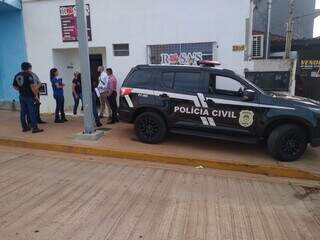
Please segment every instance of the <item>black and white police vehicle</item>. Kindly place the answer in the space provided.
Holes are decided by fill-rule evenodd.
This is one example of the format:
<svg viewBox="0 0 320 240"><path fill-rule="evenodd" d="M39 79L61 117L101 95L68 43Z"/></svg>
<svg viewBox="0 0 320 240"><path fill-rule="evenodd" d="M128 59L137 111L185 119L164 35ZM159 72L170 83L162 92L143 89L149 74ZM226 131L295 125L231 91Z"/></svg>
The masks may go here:
<svg viewBox="0 0 320 240"><path fill-rule="evenodd" d="M281 161L293 161L299 159L304 153L309 143L314 147L320 145L320 103L312 100L298 97L280 96L273 94L268 94L241 76L230 70L216 68L205 65L198 66L164 65L138 65L132 69L126 78L121 89L119 114L122 121L134 123L135 133L139 140L146 143L155 144L164 140L168 132L206 137L217 139L249 143L266 142L270 153L273 157Z"/></svg>

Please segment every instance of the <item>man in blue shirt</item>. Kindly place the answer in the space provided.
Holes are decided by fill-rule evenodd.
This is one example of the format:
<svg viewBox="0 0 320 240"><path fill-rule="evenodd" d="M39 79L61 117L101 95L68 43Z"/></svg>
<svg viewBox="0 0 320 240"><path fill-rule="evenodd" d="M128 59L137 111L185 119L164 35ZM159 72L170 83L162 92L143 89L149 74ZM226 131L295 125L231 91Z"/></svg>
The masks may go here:
<svg viewBox="0 0 320 240"><path fill-rule="evenodd" d="M31 63L25 62L21 64L21 69L22 71L15 75L13 82L13 87L19 92L20 108L20 119L23 132L26 132L32 130L32 133L38 133L44 131L38 128L37 123L35 111L35 105L36 97L38 93L38 89L36 84L31 73L32 68ZM28 126L26 119L28 118L29 122Z"/></svg>

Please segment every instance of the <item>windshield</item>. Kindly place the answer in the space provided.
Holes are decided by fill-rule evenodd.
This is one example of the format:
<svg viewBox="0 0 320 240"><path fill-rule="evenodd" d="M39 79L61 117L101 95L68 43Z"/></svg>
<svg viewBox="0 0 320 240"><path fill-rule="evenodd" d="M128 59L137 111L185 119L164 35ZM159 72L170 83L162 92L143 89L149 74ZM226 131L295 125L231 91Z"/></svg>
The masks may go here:
<svg viewBox="0 0 320 240"><path fill-rule="evenodd" d="M251 86L257 90L262 94L267 95L264 90L263 90L259 87L251 82L243 76L239 74L236 74L237 76L244 80Z"/></svg>

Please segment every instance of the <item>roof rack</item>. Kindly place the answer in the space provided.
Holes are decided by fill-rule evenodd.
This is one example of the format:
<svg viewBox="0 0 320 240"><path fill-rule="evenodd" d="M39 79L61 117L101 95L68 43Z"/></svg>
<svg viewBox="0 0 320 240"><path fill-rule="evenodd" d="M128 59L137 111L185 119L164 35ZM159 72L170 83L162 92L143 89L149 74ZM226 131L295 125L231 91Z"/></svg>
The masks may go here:
<svg viewBox="0 0 320 240"><path fill-rule="evenodd" d="M199 60L198 62L197 60L197 65L203 67L214 67L220 65L221 65L220 62L212 60Z"/></svg>

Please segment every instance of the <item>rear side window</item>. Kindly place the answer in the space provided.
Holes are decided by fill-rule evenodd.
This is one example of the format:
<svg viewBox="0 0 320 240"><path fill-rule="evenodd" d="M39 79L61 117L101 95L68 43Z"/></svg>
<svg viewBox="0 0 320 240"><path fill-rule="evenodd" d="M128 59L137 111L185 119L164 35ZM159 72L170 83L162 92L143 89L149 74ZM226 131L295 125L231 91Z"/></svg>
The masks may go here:
<svg viewBox="0 0 320 240"><path fill-rule="evenodd" d="M153 86L152 73L151 71L143 70L136 70L130 75L125 85L129 87L142 88L152 88Z"/></svg>
<svg viewBox="0 0 320 240"><path fill-rule="evenodd" d="M200 79L200 73L186 72L176 72L175 74L174 89L180 91L194 92L198 92L199 91Z"/></svg>
<svg viewBox="0 0 320 240"><path fill-rule="evenodd" d="M166 72L162 73L162 86L166 88L173 88L174 79L175 75L174 72Z"/></svg>

